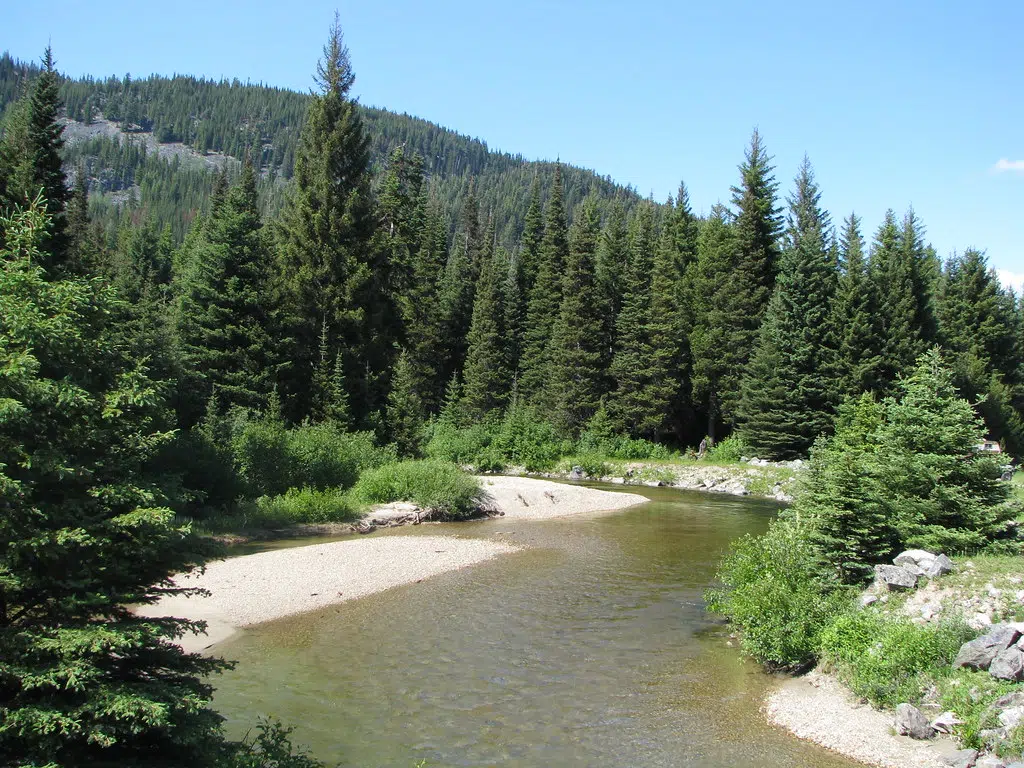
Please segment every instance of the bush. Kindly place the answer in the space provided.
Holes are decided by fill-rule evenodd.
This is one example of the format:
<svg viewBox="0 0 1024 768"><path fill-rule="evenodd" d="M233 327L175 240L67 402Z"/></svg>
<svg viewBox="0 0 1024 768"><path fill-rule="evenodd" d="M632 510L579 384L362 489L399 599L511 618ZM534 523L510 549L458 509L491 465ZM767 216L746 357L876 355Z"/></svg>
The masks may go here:
<svg viewBox="0 0 1024 768"><path fill-rule="evenodd" d="M810 544L806 528L796 521L777 519L772 522L767 533L758 537L748 535L736 542L720 567L719 577L724 586L707 592L709 609L722 614L743 629L741 646L745 653L772 667L797 668L813 663L817 654L820 634L840 614L849 609L850 600L847 591L834 589L822 582L816 567L816 551Z"/></svg>
<svg viewBox="0 0 1024 768"><path fill-rule="evenodd" d="M278 496L293 488L309 487L320 490L351 487L364 469L374 467L395 459L394 450L375 446L372 432L348 433L332 422L313 425L305 425L289 430L278 420L266 418L244 425L233 441L234 460L240 476L253 496Z"/></svg>
<svg viewBox="0 0 1024 768"><path fill-rule="evenodd" d="M834 670L853 692L877 705L892 708L903 702L917 702L925 689L939 676L945 676L960 646L974 635L962 622L948 622L935 626L918 626L905 619L885 617L871 611L860 611L839 616L821 635L820 649L822 662Z"/></svg>
<svg viewBox="0 0 1024 768"><path fill-rule="evenodd" d="M435 460L418 460L392 463L364 472L351 492L351 498L361 504L379 504L400 501L412 502L423 508L438 510L447 517L458 519L469 517L477 511L484 498L484 493L476 479L465 473L456 464Z"/></svg>
<svg viewBox="0 0 1024 768"><path fill-rule="evenodd" d="M754 456L751 448L738 436L733 435L714 445L706 453L704 458L708 461L718 463L738 463L743 456Z"/></svg>
<svg viewBox="0 0 1024 768"><path fill-rule="evenodd" d="M553 467L560 457L572 453L572 443L559 439L556 428L550 423L541 419L530 409L513 407L508 412L499 427L492 444L495 453L503 458L507 465L522 466L529 471L545 470Z"/></svg>
<svg viewBox="0 0 1024 768"><path fill-rule="evenodd" d="M255 501L258 518L268 524L291 524L340 522L353 519L357 516L357 508L345 492L333 489L327 490L318 490L308 487L290 489L282 495L261 497Z"/></svg>
<svg viewBox="0 0 1024 768"><path fill-rule="evenodd" d="M442 419L434 422L427 426L424 453L430 458L462 465L471 465L479 467L481 458L486 452L493 438L493 425L477 424L470 427L461 428L449 421Z"/></svg>

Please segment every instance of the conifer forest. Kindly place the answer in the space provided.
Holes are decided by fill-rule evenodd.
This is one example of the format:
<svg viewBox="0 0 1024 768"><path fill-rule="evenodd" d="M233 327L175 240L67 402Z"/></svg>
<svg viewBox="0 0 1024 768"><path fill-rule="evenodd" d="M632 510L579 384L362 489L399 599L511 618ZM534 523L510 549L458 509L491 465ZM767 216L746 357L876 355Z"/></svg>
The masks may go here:
<svg viewBox="0 0 1024 768"><path fill-rule="evenodd" d="M21 755L25 765L315 765L289 748L287 728L266 722L255 741L226 742L209 703L209 676L228 663L182 652L169 642L189 629L189 621L144 619L125 608L183 589L168 579L217 553L207 533L244 518L346 519L356 501L350 490L366 471L413 462L468 464L478 471L547 470L563 457L657 460L731 445L733 453L779 461L834 458L879 407L906 408L921 376L968 402L964 433L998 442L1013 457L1024 452L1024 299L1001 285L980 249L940 253L928 243L927 223L899 199L879 222L823 208L812 157L795 168L775 167L770 136L753 131L746 147L736 147L734 183L704 216L694 212L684 178L668 200L651 200L591 170L491 151L485 143L411 116L360 105L352 95L356 71L336 22L323 50L312 94L238 81L159 76L68 79L59 72L49 49L35 63L0 57L0 492L0 756ZM840 582L869 578L873 553L918 540L966 551L986 545L1000 522L899 530L859 517L863 529L820 528L817 545L845 552ZM826 507L856 483L828 473L798 509ZM453 500L454 517L469 509Z"/></svg>

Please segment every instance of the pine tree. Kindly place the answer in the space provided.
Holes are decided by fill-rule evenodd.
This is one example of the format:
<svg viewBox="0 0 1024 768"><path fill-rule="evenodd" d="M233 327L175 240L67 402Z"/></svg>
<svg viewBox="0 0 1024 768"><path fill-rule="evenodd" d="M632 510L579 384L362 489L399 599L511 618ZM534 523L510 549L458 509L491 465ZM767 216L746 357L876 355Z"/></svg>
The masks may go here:
<svg viewBox="0 0 1024 768"><path fill-rule="evenodd" d="M836 273L828 245L831 225L827 214L820 208L820 194L809 161L805 158L796 179L796 191L790 199L789 226L778 278L742 390L741 414L743 439L760 455L775 459L789 459L804 455L819 435L830 430L834 408L838 402L838 387L832 366L835 352L830 314L836 286Z"/></svg>
<svg viewBox="0 0 1024 768"><path fill-rule="evenodd" d="M881 342L876 335L874 317L877 298L873 292L874 285L868 277L863 238L860 231L860 219L852 213L844 222L840 240L840 260L842 271L839 280L832 323L836 329L838 342L837 371L840 378L840 390L848 396L877 390L877 370Z"/></svg>
<svg viewBox="0 0 1024 768"><path fill-rule="evenodd" d="M693 279L694 325L689 338L690 349L693 358L692 397L707 417L707 434L714 442L720 435L720 426L734 424L741 380L746 363L751 335L746 314L747 283L751 273L737 267L738 247L728 211L723 206L715 205L701 230L698 240L698 256Z"/></svg>
<svg viewBox="0 0 1024 768"><path fill-rule="evenodd" d="M524 342L519 383L519 390L526 403L540 406L543 412L551 405L542 402L546 381L550 373L550 342L552 328L560 307L562 274L568 251L566 219L564 210L561 165L556 165L551 195L546 209L544 234L539 249L536 277L530 291L524 331Z"/></svg>
<svg viewBox="0 0 1024 768"><path fill-rule="evenodd" d="M388 397L387 422L390 438L398 447L400 455L408 457L419 456L421 436L426 419L426 413L418 389L418 383L408 354L404 349L398 357L392 377L392 387Z"/></svg>
<svg viewBox="0 0 1024 768"><path fill-rule="evenodd" d="M192 241L189 252L179 257L187 271L180 278L178 307L176 314L177 336L183 366L188 373L186 386L190 391L185 397L195 403L203 403L215 394L220 407L226 412L235 406L262 411L274 383L275 373L273 308L268 301L271 259L260 219L254 169L246 162L237 183L222 192L221 198L204 224L202 236Z"/></svg>
<svg viewBox="0 0 1024 768"><path fill-rule="evenodd" d="M937 335L937 321L935 316L934 297L941 273L941 266L933 250L924 244L924 226L911 206L905 215L900 230L902 257L909 266L914 300L914 325L922 342L929 343L935 340Z"/></svg>
<svg viewBox="0 0 1024 768"><path fill-rule="evenodd" d="M549 390L544 399L552 404L551 421L563 435L576 438L597 409L602 395L601 344L601 307L596 295L595 262L600 229L600 221L595 199L590 195L577 209L569 235L570 247L563 277L560 312L552 330L551 349L551 376L547 384Z"/></svg>
<svg viewBox="0 0 1024 768"><path fill-rule="evenodd" d="M616 322L616 345L610 371L616 387L609 395L609 414L618 429L631 435L649 434L651 430L652 404L648 402L647 385L649 381L651 300L651 273L656 249L652 203L645 203L639 207L630 227L630 254L624 277L623 305Z"/></svg>
<svg viewBox="0 0 1024 768"><path fill-rule="evenodd" d="M875 314L875 335L881 342L877 372L877 380L882 392L889 392L899 376L908 371L922 350L920 330L916 322L917 300L914 290L914 270L900 241L900 234L894 213L889 209L876 235L869 263L869 277L872 283L872 289L879 298Z"/></svg>
<svg viewBox="0 0 1024 768"><path fill-rule="evenodd" d="M66 207L71 198L62 164L63 134L64 127L59 121L62 105L59 92L60 81L49 45L42 56L42 70L4 125L3 138L0 142L0 176L4 177L5 199L0 198L0 209L9 205L25 206L40 197L50 222L46 236L39 245L44 259L42 265L55 276L64 269L64 261L68 255Z"/></svg>
<svg viewBox="0 0 1024 768"><path fill-rule="evenodd" d="M445 268L443 285L441 289L441 311L445 324L445 337L448 348L442 373L442 379L462 370L465 363L474 302L476 281L479 274L479 255L482 238L479 231L479 207L471 185L460 216L460 225Z"/></svg>
<svg viewBox="0 0 1024 768"><path fill-rule="evenodd" d="M133 613L129 606L155 603L161 596L189 594L192 590L174 585L170 576L200 566L211 547L175 521L174 512L159 505L162 496L148 470L157 451L171 439L160 383L150 379L144 364L130 358L113 333L119 300L114 290L95 280L53 280L40 269L39 237L48 224L45 210L34 207L2 222L7 238L0 259L0 364L9 373L0 380L0 395L8 415L0 424L0 620L3 693L0 709L0 763L43 765L203 765L212 763L224 748L217 714L208 708L212 690L207 676L229 666L221 660L184 652L174 643L182 634L200 628L199 623L170 617L148 618Z"/></svg>
<svg viewBox="0 0 1024 768"><path fill-rule="evenodd" d="M738 268L747 273L744 300L749 314L748 329L755 335L773 290L779 267L779 238L782 228L782 219L776 204L777 186L773 173L774 168L762 142L759 132L755 129L743 163L739 167L741 178L740 186L732 188L736 216L734 225L739 256Z"/></svg>
<svg viewBox="0 0 1024 768"><path fill-rule="evenodd" d="M350 399L361 407L353 416L357 424L368 425L375 407L382 404L379 377L390 361L391 345L384 324L394 318L384 291L386 276L379 249L370 246L375 229L370 188L369 142L358 106L349 93L355 78L336 16L316 74L319 91L311 99L297 154L293 187L280 217L278 254L282 299L288 311L291 368L285 382L294 419L307 415L312 404L311 383L321 329L326 324L330 348L339 350L345 363Z"/></svg>
<svg viewBox="0 0 1024 768"><path fill-rule="evenodd" d="M890 562L899 544L898 535L872 474L873 468L877 466L878 434L882 421L882 407L866 392L858 398L849 400L840 408L834 438L818 442L813 449L803 492L799 496L790 515L810 521L810 537L819 554L821 566L842 584L859 584L871 578L874 564Z"/></svg>
<svg viewBox="0 0 1024 768"><path fill-rule="evenodd" d="M481 420L504 405L507 399L509 383L509 374L502 326L501 287L493 245L495 235L493 220L488 228L481 251L481 269L477 283L470 330L468 336L468 351L462 378L463 384L463 411L470 419Z"/></svg>
<svg viewBox="0 0 1024 768"><path fill-rule="evenodd" d="M623 282L629 251L629 243L625 212L620 202L616 201L612 206L600 238L597 254L595 270L598 291L597 295L603 319L601 332L602 346L601 369L606 371L604 389L609 391L614 384L607 372L610 370L615 344L615 326L618 315L621 310L623 295Z"/></svg>
<svg viewBox="0 0 1024 768"><path fill-rule="evenodd" d="M899 381L897 397L885 400L885 421L879 432L879 462L875 471L891 518L896 522L902 545L937 551L960 552L979 549L998 538L1012 535L1006 524L1019 510L1010 500L1011 488L999 479L1002 469L997 460L974 451L984 436L983 424L969 403L957 395L950 370L935 347L919 358L910 376Z"/></svg>

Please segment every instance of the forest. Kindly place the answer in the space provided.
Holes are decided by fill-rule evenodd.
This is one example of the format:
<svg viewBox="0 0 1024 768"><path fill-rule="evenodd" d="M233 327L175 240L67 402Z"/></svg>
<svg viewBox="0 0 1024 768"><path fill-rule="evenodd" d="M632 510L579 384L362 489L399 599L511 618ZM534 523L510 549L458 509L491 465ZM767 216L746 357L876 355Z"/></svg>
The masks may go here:
<svg viewBox="0 0 1024 768"><path fill-rule="evenodd" d="M455 516L467 513L468 491L439 467L546 469L564 455L656 459L704 444L775 461L807 457L822 438L851 439L858 416L906 391L925 363L973 406L965 418L1015 456L1024 450L1024 302L1000 285L982 250L939 256L912 208L868 226L852 211L835 220L823 207L812 163L805 159L783 192L766 138L754 130L726 199L703 218L694 214L685 183L664 203L646 199L590 171L488 151L486 144L411 117L361 106L351 96L355 75L338 26L334 25L310 96L251 84L180 77L66 79L58 73L49 49L38 66L0 57L0 228L4 382L0 390L3 563L0 567L0 690L18 716L0 727L0 750L81 765L101 752L116 765L151 764L153 754L246 765L254 745L224 746L203 679L221 663L176 653L166 642L188 629L182 622L143 621L122 607L170 591L169 574L202 563L211 544L192 531L245 518L336 520L413 477ZM287 732L267 724L257 750L287 749ZM71 141L71 127L113 123L117 130ZM190 149L168 160L148 140ZM141 554L151 568L129 569Z"/></svg>

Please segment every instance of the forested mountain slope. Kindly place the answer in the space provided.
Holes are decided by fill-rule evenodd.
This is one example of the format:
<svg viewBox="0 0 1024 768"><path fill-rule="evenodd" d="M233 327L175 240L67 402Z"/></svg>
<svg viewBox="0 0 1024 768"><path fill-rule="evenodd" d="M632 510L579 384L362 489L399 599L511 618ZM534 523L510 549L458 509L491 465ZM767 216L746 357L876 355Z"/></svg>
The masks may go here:
<svg viewBox="0 0 1024 768"><path fill-rule="evenodd" d="M189 222L206 205L213 169L250 156L260 175L260 188L265 214L274 215L283 201L281 180L290 179L294 171L295 153L311 95L263 85L178 75L137 78L125 77L61 79L60 94L69 123L65 159L70 168L85 167L89 180L96 214L112 229L122 220L124 202L132 212L142 208L161 227L170 223L176 241L182 238ZM378 178L391 152L400 146L423 157L424 170L432 191L453 223L472 184L482 212L495 217L499 241L511 247L523 227L532 177L540 177L543 200L549 197L555 163L525 160L522 156L490 150L486 143L418 118L378 108L360 106L371 148L371 167ZM563 193L570 212L592 188L597 192L602 210L610 200L621 200L628 210L639 198L637 193L591 171L563 164ZM0 111L15 100L40 69L37 64L21 62L4 53L0 58Z"/></svg>

